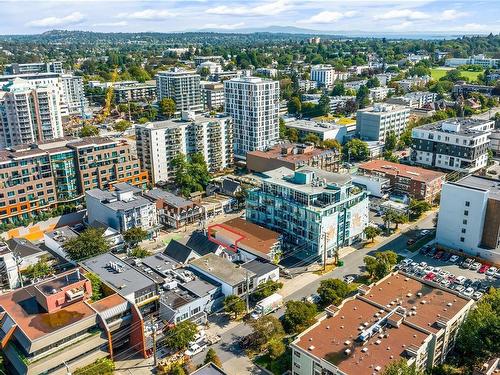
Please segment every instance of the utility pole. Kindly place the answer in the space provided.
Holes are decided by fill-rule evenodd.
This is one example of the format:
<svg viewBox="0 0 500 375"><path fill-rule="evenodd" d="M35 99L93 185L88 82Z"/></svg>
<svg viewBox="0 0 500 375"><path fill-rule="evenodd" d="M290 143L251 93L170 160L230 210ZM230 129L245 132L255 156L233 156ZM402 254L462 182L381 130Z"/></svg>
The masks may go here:
<svg viewBox="0 0 500 375"><path fill-rule="evenodd" d="M153 350L154 366L157 367L157 337L156 335L157 325L153 323L153 316L151 313L151 322L153 333L152 331L153 346Z"/></svg>
<svg viewBox="0 0 500 375"><path fill-rule="evenodd" d="M20 283L21 288L23 288L24 287L23 282L22 273L21 275L20 269L19 267L22 262L22 258L19 252L14 252L13 255L14 255L14 259L16 263L16 265L18 276Z"/></svg>
<svg viewBox="0 0 500 375"><path fill-rule="evenodd" d="M326 231L323 235L324 246L323 247L323 271L327 270L326 269L327 257L327 238Z"/></svg>
<svg viewBox="0 0 500 375"><path fill-rule="evenodd" d="M249 277L247 268L245 272L246 286L246 309L247 315L249 312Z"/></svg>

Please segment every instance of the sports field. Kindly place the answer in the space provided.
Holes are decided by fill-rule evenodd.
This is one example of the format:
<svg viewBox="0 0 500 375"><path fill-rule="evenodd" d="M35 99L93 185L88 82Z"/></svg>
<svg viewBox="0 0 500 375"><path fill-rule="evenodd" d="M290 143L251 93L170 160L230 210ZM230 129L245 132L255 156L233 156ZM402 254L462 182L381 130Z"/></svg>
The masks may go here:
<svg viewBox="0 0 500 375"><path fill-rule="evenodd" d="M445 68L432 68L431 71L431 76L433 80L438 80L443 77L445 76L447 71L453 69ZM461 71L461 75L465 77L469 78L469 81L476 81L477 77L481 72Z"/></svg>

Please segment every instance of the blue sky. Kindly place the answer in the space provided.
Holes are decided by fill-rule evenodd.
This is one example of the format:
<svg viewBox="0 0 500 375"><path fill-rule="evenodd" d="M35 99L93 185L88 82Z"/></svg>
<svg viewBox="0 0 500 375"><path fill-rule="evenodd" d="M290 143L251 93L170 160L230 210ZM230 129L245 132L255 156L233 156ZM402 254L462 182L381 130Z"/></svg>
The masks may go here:
<svg viewBox="0 0 500 375"><path fill-rule="evenodd" d="M104 1L88 0L0 0L0 34L15 34L38 33L53 29L84 30L110 32L134 32L155 31L159 32L190 31L210 28L228 31L236 29L272 26L293 26L323 31L367 31L407 33L422 32L479 33L500 33L500 1L495 0L471 1L389 0L256 0L238 1L216 0L108 0Z"/></svg>

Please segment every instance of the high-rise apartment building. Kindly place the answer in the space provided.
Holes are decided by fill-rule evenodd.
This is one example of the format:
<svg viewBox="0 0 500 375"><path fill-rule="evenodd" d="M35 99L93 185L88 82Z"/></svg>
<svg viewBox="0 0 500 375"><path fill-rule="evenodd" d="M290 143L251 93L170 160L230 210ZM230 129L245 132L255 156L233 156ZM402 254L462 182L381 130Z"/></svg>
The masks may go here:
<svg viewBox="0 0 500 375"><path fill-rule="evenodd" d="M316 82L321 86L330 87L334 84L336 77L335 73L335 69L330 65L316 65L311 68L310 79Z"/></svg>
<svg viewBox="0 0 500 375"><path fill-rule="evenodd" d="M189 71L179 68L173 68L169 71L158 72L156 76L156 80L158 100L165 98L172 98L175 102L177 111L203 111L203 105L201 100L200 79L200 75L193 71Z"/></svg>
<svg viewBox="0 0 500 375"><path fill-rule="evenodd" d="M127 142L114 140L106 138L88 138L80 140L73 138L64 138L59 140L41 143L37 145L24 145L0 151L0 223L6 223L26 219L58 204L74 201L82 198L85 190L95 188L108 188L118 182L128 182L142 187L148 182L148 172L140 170L138 161L130 150L130 146Z"/></svg>
<svg viewBox="0 0 500 375"><path fill-rule="evenodd" d="M234 148L235 156L241 158L245 158L247 152L258 150L262 151L275 144L279 137L279 82L271 80L254 77L242 77L224 81L225 111L234 120Z"/></svg>
<svg viewBox="0 0 500 375"><path fill-rule="evenodd" d="M325 254L331 258L341 247L347 246L363 237L363 231L368 223L368 197L366 191L355 186L349 176L328 172L312 167L304 167L294 171L283 167L270 171L262 172L261 186L249 191L247 199L246 216L248 220L283 234L284 244L293 247L297 257L301 257L312 262Z"/></svg>
<svg viewBox="0 0 500 375"><path fill-rule="evenodd" d="M84 88L83 84L83 80L81 76L76 76L69 74L61 74L60 77L62 88L63 105L67 105L68 114L72 115L81 114L87 109L88 105L88 101L85 96Z"/></svg>
<svg viewBox="0 0 500 375"><path fill-rule="evenodd" d="M34 86L22 79L17 78L4 85L0 92L0 148L12 147L17 145L34 143L63 137L63 131L59 97L51 85L41 86Z"/></svg>
<svg viewBox="0 0 500 375"><path fill-rule="evenodd" d="M443 185L436 235L436 240L439 245L485 259L493 263L500 263L500 189L499 180L478 176L470 175L456 182L449 182Z"/></svg>
<svg viewBox="0 0 500 375"><path fill-rule="evenodd" d="M217 82L202 82L201 85L202 101L205 109L210 110L214 109L216 110L224 106L224 84Z"/></svg>
<svg viewBox="0 0 500 375"><path fill-rule="evenodd" d="M172 165L172 160L181 153L188 156L198 152L203 155L210 172L217 172L233 165L233 124L230 117L214 117L198 116L194 119L161 121L136 126L136 139L138 156L141 162L141 167L149 172L153 184L162 181L171 181L174 176L175 170Z"/></svg>
<svg viewBox="0 0 500 375"><path fill-rule="evenodd" d="M407 127L409 120L410 108L398 105L377 104L372 107L364 109L358 110L356 117L356 131L361 139L368 141L374 141L385 142L387 136L392 133L399 137Z"/></svg>
<svg viewBox="0 0 500 375"><path fill-rule="evenodd" d="M457 118L453 119L448 119L425 125L412 129L412 148L411 159L414 163L426 166L461 172L470 173L474 172L482 168L486 167L488 158L488 149L490 142L489 137L494 127L495 122L492 120L486 120L466 118Z"/></svg>

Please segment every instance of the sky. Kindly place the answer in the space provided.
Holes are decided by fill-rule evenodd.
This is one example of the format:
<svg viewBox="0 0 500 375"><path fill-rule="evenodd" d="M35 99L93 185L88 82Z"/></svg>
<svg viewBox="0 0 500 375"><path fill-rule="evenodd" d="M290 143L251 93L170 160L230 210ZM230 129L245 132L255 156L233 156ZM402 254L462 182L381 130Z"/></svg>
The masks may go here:
<svg viewBox="0 0 500 375"><path fill-rule="evenodd" d="M433 0L255 0L238 1L218 0L14 0L0 0L0 34L34 34L55 29L78 30L109 32L175 32L214 29L225 31L273 26L292 26L320 31L339 32L355 31L408 33L433 32L468 34L500 33L500 0L467 1Z"/></svg>

